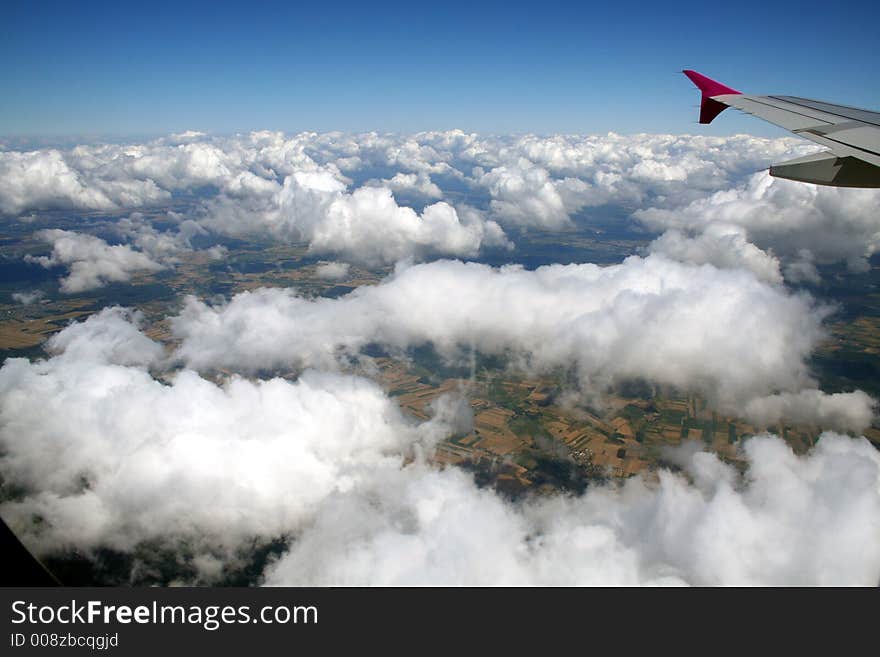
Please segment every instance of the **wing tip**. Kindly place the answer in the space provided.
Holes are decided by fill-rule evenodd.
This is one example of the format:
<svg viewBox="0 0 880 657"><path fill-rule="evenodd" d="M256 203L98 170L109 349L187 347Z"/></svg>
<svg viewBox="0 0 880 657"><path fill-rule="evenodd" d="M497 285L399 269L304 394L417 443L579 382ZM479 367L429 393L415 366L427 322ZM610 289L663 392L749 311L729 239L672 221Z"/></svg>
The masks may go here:
<svg viewBox="0 0 880 657"><path fill-rule="evenodd" d="M704 96L709 97L727 94L740 94L743 93L708 77L696 71L689 69L681 70L698 88Z"/></svg>
<svg viewBox="0 0 880 657"><path fill-rule="evenodd" d="M722 111L728 106L712 98L714 96L730 94L740 94L742 93L719 82L690 69L683 69L682 71L694 84L701 91L701 96L700 117L699 122L702 124L709 124Z"/></svg>

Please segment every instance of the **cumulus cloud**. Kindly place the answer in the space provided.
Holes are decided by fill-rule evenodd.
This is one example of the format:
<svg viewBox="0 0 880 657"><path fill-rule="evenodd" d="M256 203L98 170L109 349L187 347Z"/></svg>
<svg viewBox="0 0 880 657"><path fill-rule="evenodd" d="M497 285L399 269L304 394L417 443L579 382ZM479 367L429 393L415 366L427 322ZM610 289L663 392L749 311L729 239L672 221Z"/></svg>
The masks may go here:
<svg viewBox="0 0 880 657"><path fill-rule="evenodd" d="M388 189L376 188L361 188L350 194L341 194L325 206L326 213L318 216L320 221L306 228L311 248L318 252L339 253L352 260L370 263L393 262L426 252L469 257L476 256L483 245L496 246L507 245L507 241L499 226L492 221L484 221L476 211L459 212L449 204L442 202L427 206L420 215L410 208L399 206Z"/></svg>
<svg viewBox="0 0 880 657"><path fill-rule="evenodd" d="M241 293L225 304L212 307L191 297L171 325L181 341L177 356L194 368L233 367L251 371L293 365L331 367L338 359L354 356L367 344L379 343L396 350L430 342L448 359L460 357L462 348L507 356L518 366L541 371L572 367L586 392L595 392L623 379L640 378L702 392L721 408L732 410L752 398L815 387L805 362L823 334L820 324L826 312L805 296L792 294L778 286L766 284L747 271L683 264L655 254L645 258L631 257L618 266L552 265L529 271L515 265L496 269L480 264L443 261L403 268L379 285L360 288L338 299L305 299L292 290L264 289Z"/></svg>
<svg viewBox="0 0 880 657"><path fill-rule="evenodd" d="M37 263L46 268L61 265L69 266L69 275L60 279L61 291L67 293L76 293L101 287L111 282L124 282L130 280L132 273L138 271L156 271L163 267L144 253L134 250L128 245L109 245L106 241L90 235L58 229L50 229L37 232L36 236L52 245L52 253L48 256L25 256L25 261Z"/></svg>
<svg viewBox="0 0 880 657"><path fill-rule="evenodd" d="M67 328L51 340L52 358L31 363L25 359L8 359L0 372L0 422L3 450L0 466L4 482L22 488L24 494L0 506L7 522L40 554L69 548L90 549L103 546L126 551L145 540L192 541L201 553L226 555L256 537L278 537L296 528L324 496L353 487L360 478L399 468L419 443L426 447L448 432L447 424L459 422L454 405L440 406L434 420L418 424L408 421L377 385L362 378L308 371L294 383L280 379L252 382L235 377L219 386L190 371L179 372L163 383L150 375L147 368L162 359L162 348L137 330L137 318L119 309L108 309L84 322Z"/></svg>
<svg viewBox="0 0 880 657"><path fill-rule="evenodd" d="M442 198L443 193L439 187L431 181L430 177L424 173L414 174L397 173L392 178L381 181L380 186L387 186L392 192L409 194L429 199L437 199Z"/></svg>
<svg viewBox="0 0 880 657"><path fill-rule="evenodd" d="M828 394L813 389L799 391L795 393L782 393L750 400L744 408L744 415L759 424L766 425L787 418L797 418L803 422L842 431L860 432L869 426L874 418L876 401L864 392L859 390L853 392Z"/></svg>
<svg viewBox="0 0 880 657"><path fill-rule="evenodd" d="M207 235L207 230L192 219L179 220L175 231L159 231L140 213L134 213L129 216L120 219L111 224L111 228L133 246L153 259L165 265L176 263L182 253L193 251L192 241L196 236ZM213 246L203 251L213 258L221 257L227 252L224 246ZM169 213L173 218L175 213Z"/></svg>
<svg viewBox="0 0 880 657"><path fill-rule="evenodd" d="M322 279L331 280L342 280L349 276L350 265L347 263L333 262L326 262L318 265L315 269L315 275Z"/></svg>
<svg viewBox="0 0 880 657"><path fill-rule="evenodd" d="M118 307L109 307L81 322L75 322L50 338L46 344L46 351L54 356L52 363L63 365L70 362L75 364L92 363L110 363L123 366L136 365L146 368L160 364L164 351L160 344L150 339L139 330L144 317L140 312Z"/></svg>
<svg viewBox="0 0 880 657"><path fill-rule="evenodd" d="M516 138L499 137L480 140L481 149L471 148L474 164L483 168L513 168L532 165L547 172L554 186L569 187L575 194L569 196L567 212L577 207L613 204L628 208L650 206L660 207L677 206L702 197L707 193L734 184L757 169L766 168L771 162L797 155L815 148L795 139L766 140L744 135L717 138L688 135L652 135L642 134L626 136L609 133L605 135L578 135L543 137L528 135Z"/></svg>
<svg viewBox="0 0 880 657"><path fill-rule="evenodd" d="M398 203L388 188L364 186L347 193L344 184L328 171L296 172L285 178L283 184L260 189L239 199L222 198L211 205L203 222L210 229L229 234L268 233L279 239L308 241L313 252L336 254L356 262L370 264L392 263L407 258L438 254L473 257L485 246L510 246L503 232L496 222L484 219L480 213L470 208L456 208L443 201L425 207L421 213Z"/></svg>
<svg viewBox="0 0 880 657"><path fill-rule="evenodd" d="M437 439L468 427L461 403L441 402L430 422L409 422L375 384L355 376L307 371L297 380L248 381L235 376L218 385L186 369L158 380L147 370L163 361L162 349L137 330L138 316L119 309L109 309L56 335L49 360L8 359L0 372L0 473L18 492L0 506L4 519L40 555L74 548L85 554L102 546L131 554L144 543L177 553L183 581L208 582L240 564L241 554L260 541L283 539L288 549L265 573L265 583L302 585L365 584L840 584L877 585L880 568L880 455L866 440L825 433L810 454L798 457L778 437L759 436L744 443L745 476L708 453L690 450L679 457L680 474L660 470L657 477L591 488L582 496L544 496L513 504L456 468L435 469L424 457ZM134 580L150 567L135 564Z"/></svg>
<svg viewBox="0 0 880 657"><path fill-rule="evenodd" d="M558 187L573 182L569 179L557 182L551 180L547 171L523 159L515 165L495 167L486 174L477 169L478 183L487 187L492 198L490 205L492 211L503 223L523 227L534 226L542 228L557 229L570 225L569 212L578 208L577 203L570 203L568 208Z"/></svg>
<svg viewBox="0 0 880 657"><path fill-rule="evenodd" d="M845 261L853 271L865 271L868 258L880 248L880 216L877 212L880 196L877 190L850 189L811 185L772 178L765 171L753 175L740 185L714 193L679 207L640 209L633 215L652 228L660 230L675 229L699 232L716 223L738 226L745 231L749 241L763 249L770 249L785 262L785 272L797 280L814 280L818 277L814 265Z"/></svg>
<svg viewBox="0 0 880 657"><path fill-rule="evenodd" d="M171 142L184 143L201 140L209 136L205 133L200 131L191 130L187 130L180 133L171 134L169 140Z"/></svg>
<svg viewBox="0 0 880 657"><path fill-rule="evenodd" d="M734 269L741 268L752 271L758 278L770 283L782 284L782 277L779 261L770 253L765 252L749 242L744 228L727 224L714 223L707 226L705 231L694 236L689 236L676 229L669 230L648 245L647 250L652 253L660 253L677 260L697 264L712 264L718 267Z"/></svg>
<svg viewBox="0 0 880 657"><path fill-rule="evenodd" d="M142 144L80 145L68 151L0 152L0 211L15 214L43 208L63 207L114 210L164 203L179 193L194 194L188 217L215 231L230 235L256 234L311 242L314 251L375 263L436 254L470 258L486 247L508 245L500 225L516 228L562 229L571 226L571 216L589 207L615 204L628 209L675 209L741 182L747 174L777 160L805 153L811 148L794 139L765 140L742 135L726 138L661 135L632 135L485 137L458 131L418 133L414 135L311 133L292 135L265 131L223 138L188 132ZM393 195L440 201L419 212L396 201ZM464 194L471 207L455 202Z"/></svg>
<svg viewBox="0 0 880 657"><path fill-rule="evenodd" d="M815 259L813 253L806 249L801 249L797 254L794 260L787 262L784 268L785 279L792 283L809 283L816 284L820 282L821 278L815 263Z"/></svg>
<svg viewBox="0 0 880 657"><path fill-rule="evenodd" d="M33 290L31 291L15 292L11 294L13 301L14 301L23 305L29 305L42 301L45 295L41 290Z"/></svg>
<svg viewBox="0 0 880 657"><path fill-rule="evenodd" d="M87 171L68 162L59 150L51 150L26 152L0 151L0 213L17 214L27 210L61 208L109 210L124 207L135 207L170 200L170 194L156 185L154 181L112 177L102 178L90 178Z"/></svg>
<svg viewBox="0 0 880 657"><path fill-rule="evenodd" d="M151 142L139 144L106 144L80 145L66 151L51 149L25 152L0 151L0 211L15 214L29 210L51 208L73 208L103 210L134 208L168 202L175 191L212 189L220 190L234 184L237 176L248 173L270 180L293 172L318 167L304 151L311 133L287 139L279 133L258 132L231 138L209 138L200 133L190 131ZM329 163L326 168L336 169Z"/></svg>
<svg viewBox="0 0 880 657"><path fill-rule="evenodd" d="M25 261L35 263L47 268L64 265L70 267L69 275L60 279L62 292L72 293L85 291L101 287L111 282L124 282L130 280L132 273L139 271L156 271L176 264L183 253L194 251L191 240L198 235L205 235L207 230L191 219L180 220L175 230L159 231L141 213L134 213L129 216L118 219L110 224L109 228L128 243L111 245L101 238L73 231L50 229L38 231L34 236L52 245L52 253L48 256L25 256ZM224 246L214 246L202 251L212 258L220 258L227 252Z"/></svg>
<svg viewBox="0 0 880 657"><path fill-rule="evenodd" d="M153 185L165 195L174 191L212 187L219 192L234 191L243 176L279 183L294 173L326 171L345 183L343 172L388 171L381 184L395 192L406 190L439 199L444 190L439 182L452 180L489 191L501 208L520 195L540 211L535 221L542 225L559 224L558 214L579 202L561 195L568 208L561 208L552 188L576 187L590 204L607 201L626 202L649 200L663 202L663 196L674 193L675 202L696 199L704 193L731 186L750 173L780 159L804 153L816 148L801 140L787 138L770 140L741 135L730 137L707 137L687 135L623 135L485 136L455 130L408 135L384 134L301 133L293 135L264 131L230 137L212 137L191 131L146 143L81 145L67 151L0 152L0 205L7 213L42 207L54 193L71 207L107 208L113 205L131 207L161 200L143 196L102 195L102 189L113 184ZM31 170L34 186L17 184L22 171Z"/></svg>
<svg viewBox="0 0 880 657"><path fill-rule="evenodd" d="M783 287L782 281L817 281L819 265L842 259L859 271L880 241L876 192L822 188L776 180L754 170L814 149L799 140L648 135L486 137L455 130L404 135L260 132L221 138L190 131L143 144L77 146L67 150L0 151L0 212L16 215L57 207L119 212L185 198L175 231L160 231L143 215L133 213L113 224L123 246L71 231L42 231L53 252L32 262L70 267L61 289L74 292L173 264L205 232L307 242L312 252L341 259L316 266L316 275L332 280L346 277L350 261L373 265L404 261L389 279L337 299L309 299L284 289L251 290L214 307L192 298L170 323L181 342L172 355L142 333L138 314L111 308L50 338L47 360L8 359L0 371L0 476L15 494L0 505L0 514L40 553L108 547L130 553L147 544L177 549L191 581L213 581L259 541L282 540L289 548L265 575L272 584L641 584L869 584L880 580L880 467L877 452L865 441L826 432L810 454L797 457L778 437L762 436L744 443L745 475L698 449L679 450L673 461L684 470L592 489L581 497L550 496L512 504L455 468L435 469L426 457L437 440L469 429L469 406L443 397L428 422L414 422L370 380L340 373L339 366L376 342L394 351L429 343L450 361L475 348L532 371L573 370L585 395L596 396L611 384L636 377L700 392L717 407L764 425L789 420L857 434L874 418L874 400L862 392L828 394L817 390L806 362L823 334L824 307ZM663 235L619 266L555 265L531 271L446 261L413 266L405 261L445 255L471 259L487 248L512 246L504 228L562 230L580 213L612 204ZM170 367L175 363L199 370L298 369L298 379L255 380ZM416 210L406 199L431 202Z"/></svg>
<svg viewBox="0 0 880 657"><path fill-rule="evenodd" d="M291 585L628 585L651 584L739 585L876 585L880 574L880 545L874 538L880 528L880 456L866 441L825 433L809 457L797 457L778 437L764 436L747 441L744 451L750 467L745 478L710 454L696 451L684 462L689 478L660 470L657 484L636 477L620 487L593 488L579 498L556 496L515 507L490 491L478 489L462 472L405 469L369 488L327 498L307 531L268 572L267 583Z"/></svg>

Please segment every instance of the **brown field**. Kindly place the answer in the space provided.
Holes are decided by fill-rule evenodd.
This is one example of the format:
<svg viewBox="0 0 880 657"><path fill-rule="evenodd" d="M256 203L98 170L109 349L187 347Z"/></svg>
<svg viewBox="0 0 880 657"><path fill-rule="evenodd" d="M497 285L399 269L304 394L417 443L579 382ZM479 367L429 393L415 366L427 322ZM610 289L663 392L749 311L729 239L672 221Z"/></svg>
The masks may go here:
<svg viewBox="0 0 880 657"><path fill-rule="evenodd" d="M67 323L91 313L75 309L90 304L87 300L76 299L54 305L50 308L46 306L39 307L33 310L26 308L23 312L16 308L12 312L16 317L0 321L0 349L20 349L37 346L45 341L50 335L63 329ZM29 317L23 313L32 313L52 310L61 311L40 317Z"/></svg>

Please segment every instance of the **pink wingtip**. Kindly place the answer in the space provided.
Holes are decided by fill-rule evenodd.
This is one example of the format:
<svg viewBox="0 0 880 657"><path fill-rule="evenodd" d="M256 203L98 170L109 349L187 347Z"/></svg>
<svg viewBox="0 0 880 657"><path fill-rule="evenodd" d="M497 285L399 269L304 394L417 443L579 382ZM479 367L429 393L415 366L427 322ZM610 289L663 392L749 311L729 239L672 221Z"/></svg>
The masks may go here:
<svg viewBox="0 0 880 657"><path fill-rule="evenodd" d="M684 70L683 72L700 90L705 97L709 97L726 94L740 94L742 93L725 85L709 78L693 70Z"/></svg>
<svg viewBox="0 0 880 657"><path fill-rule="evenodd" d="M683 70L683 72L700 90L702 95L701 100L700 123L705 124L712 123L710 122L728 106L712 99L712 96L728 94L740 94L742 93L707 77L693 70Z"/></svg>

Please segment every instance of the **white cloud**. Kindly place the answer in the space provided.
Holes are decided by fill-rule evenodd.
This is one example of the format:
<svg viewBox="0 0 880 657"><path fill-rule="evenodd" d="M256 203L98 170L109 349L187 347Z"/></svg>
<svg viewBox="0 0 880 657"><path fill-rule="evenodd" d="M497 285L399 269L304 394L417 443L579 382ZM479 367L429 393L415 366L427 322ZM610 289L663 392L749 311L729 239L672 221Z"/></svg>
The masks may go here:
<svg viewBox="0 0 880 657"><path fill-rule="evenodd" d="M544 496L512 504L456 468L434 469L420 456L439 438L468 426L460 404L439 404L436 419L419 424L408 421L376 385L358 377L309 371L294 383L279 379L251 382L234 376L221 386L186 370L156 380L146 369L162 362L161 348L137 330L137 317L116 308L63 330L52 342L56 355L47 360L8 359L0 372L0 475L20 492L0 506L5 521L40 555L73 548L86 555L100 546L131 553L144 543L179 553L179 562L195 569L184 581L210 582L241 563L241 555L262 541L285 538L290 548L267 572L266 583L301 585L364 584L725 584L877 585L880 571L880 455L867 441L826 433L808 456L797 456L777 437L757 437L744 443L749 468L743 476L711 454L685 449L676 458L684 473L659 472L657 481L634 478L619 486L592 487L583 496Z"/></svg>
<svg viewBox="0 0 880 657"><path fill-rule="evenodd" d="M23 488L23 496L0 505L5 520L39 553L73 547L86 550L101 546L127 551L146 540L186 541L198 552L229 557L255 537L278 537L298 528L323 497L352 488L361 478L397 468L419 443L425 448L448 432L447 423L458 423L456 406L441 406L435 420L418 424L408 421L377 385L362 378L309 371L294 383L280 379L252 382L235 377L219 386L190 371L178 372L164 382L154 379L146 368L161 361L162 348L137 330L130 315L118 309L110 309L62 331L50 344L56 355L45 362L9 358L0 372L0 435L3 447L0 469L5 483Z"/></svg>
<svg viewBox="0 0 880 657"><path fill-rule="evenodd" d="M382 181L378 186L385 186L395 193L406 193L429 199L437 199L442 198L443 193L439 187L431 181L430 177L424 173L414 174L397 173L392 178Z"/></svg>
<svg viewBox="0 0 880 657"><path fill-rule="evenodd" d="M880 455L864 439L856 440L825 433L811 455L799 458L777 437L759 437L746 442L745 453L750 466L745 479L710 453L693 452L684 464L692 480L661 470L656 485L635 477L621 487L593 488L581 497L537 498L523 506L509 505L489 490L479 489L464 474L450 469L440 472L410 467L365 489L327 498L315 516L315 521L267 575L270 585L607 585L670 584L723 585L875 585L880 577L880 544L875 540L880 524Z"/></svg>
<svg viewBox="0 0 880 657"><path fill-rule="evenodd" d="M379 285L360 288L339 299L305 299L291 290L261 289L236 295L228 304L212 307L190 297L180 315L172 320L173 331L182 341L176 355L193 368L232 367L251 371L286 366L327 367L375 342L398 350L429 342L450 359L473 347L483 352L508 356L519 366L542 371L574 367L586 392L599 392L614 382L637 377L704 393L721 409L734 410L751 398L814 387L805 362L823 334L820 326L825 310L815 307L809 298L761 281L748 271L682 264L654 254L646 258L631 257L618 266L554 265L529 271L515 265L496 269L480 264L443 261L403 268Z"/></svg>
<svg viewBox="0 0 880 657"><path fill-rule="evenodd" d="M350 261L369 264L393 263L402 259L435 254L474 257L485 246L509 246L504 233L495 222L485 220L479 212L466 208L457 209L444 202L428 205L420 214L411 208L398 205L390 190L382 187L361 187L348 194L345 185L328 171L299 172L286 177L282 185L259 189L257 193L241 199L224 197L211 205L203 224L213 230L230 234L268 233L278 239L308 241L313 252L336 254Z"/></svg>
<svg viewBox="0 0 880 657"><path fill-rule="evenodd" d="M131 274L137 271L156 271L177 263L181 254L193 251L191 240L196 236L207 232L202 226L190 219L179 221L176 231L159 231L139 212L112 222L109 227L129 244L110 245L101 238L81 233L57 229L42 230L35 233L36 237L51 244L53 248L51 255L35 257L27 254L24 259L47 268L62 265L69 266L70 274L60 279L62 292L72 293L85 291L101 287L111 282L124 282L130 280ZM220 258L227 252L223 246L215 246L203 251L213 258Z"/></svg>
<svg viewBox="0 0 880 657"><path fill-rule="evenodd" d="M144 317L140 312L118 307L109 307L83 321L72 323L60 332L52 336L46 343L46 350L54 357L52 362L63 367L71 362L76 366L109 363L124 366L137 365L145 368L159 365L163 358L164 350L160 344L150 339L139 330Z"/></svg>
<svg viewBox="0 0 880 657"><path fill-rule="evenodd" d="M170 199L170 194L159 188L152 180L109 179L89 180L82 170L70 165L58 150L28 152L0 151L0 212L14 214L34 209L69 208L106 210L162 202Z"/></svg>
<svg viewBox="0 0 880 657"><path fill-rule="evenodd" d="M716 222L707 226L704 232L691 237L675 229L669 230L648 245L647 250L652 253L659 253L680 261L696 264L712 264L718 267L733 269L740 268L750 270L759 278L769 283L782 284L782 277L779 261L770 253L765 252L747 241L745 228Z"/></svg>
<svg viewBox="0 0 880 657"><path fill-rule="evenodd" d="M801 282L817 284L822 280L815 264L812 252L806 249L801 249L798 253L794 260L789 261L784 268L785 278L788 282L796 283Z"/></svg>
<svg viewBox="0 0 880 657"><path fill-rule="evenodd" d="M349 273L350 267L349 263L331 262L326 262L318 265L315 269L315 275L322 279L331 280L341 280L347 278Z"/></svg>
<svg viewBox="0 0 880 657"><path fill-rule="evenodd" d="M649 135L483 137L454 130L404 136L258 132L223 139L189 131L145 144L80 146L68 151L0 152L0 212L14 215L52 207L116 211L168 202L173 196L193 194L176 231L162 232L137 213L114 224L126 245L112 246L93 236L58 230L39 233L54 249L38 263L71 267L61 289L78 291L172 264L205 231L307 242L313 252L374 265L445 255L473 258L488 246L511 246L501 227L565 229L573 215L602 204L619 205L649 227L667 232L649 245L650 254L612 266L555 265L531 271L446 261L400 266L391 278L338 299L307 299L282 289L248 291L215 308L191 298L172 325L182 342L171 357L138 329L139 315L115 308L67 328L48 341L49 360L8 359L0 371L0 476L21 494L0 505L4 518L38 551L186 545L201 582L216 578L256 541L286 539L291 549L267 574L270 584L527 584L612 583L773 584L877 584L880 574L880 461L868 442L827 433L810 455L797 457L776 437L748 440L745 477L709 454L684 450L675 457L686 472L590 490L585 496L539 498L513 505L454 468L435 470L421 456L438 438L467 429L468 406L446 399L437 404L433 421L414 423L373 382L338 373L339 364L376 342L396 351L431 342L444 357L458 359L472 348L508 357L515 366L540 371L574 369L585 395L599 395L609 384L636 377L700 392L721 410L738 412L759 425L787 420L858 433L873 420L875 402L863 392L827 394L816 389L806 361L820 339L826 310L784 288L780 279L818 281L816 265L843 259L858 271L880 243L876 192L821 188L775 180L753 171L812 149L797 140ZM298 380L249 381L234 375L219 384L188 369L172 372L171 361L202 369L227 367L244 372L292 366L304 370ZM332 279L347 275L347 261L316 266L316 274ZM438 200L417 212L394 197Z"/></svg>
<svg viewBox="0 0 880 657"><path fill-rule="evenodd" d="M256 234L310 241L315 250L375 262L438 254L470 258L485 247L506 244L500 226L474 210L450 202L465 190L469 202L501 223L519 228L561 229L570 226L570 217L584 208L611 203L630 208L677 208L741 181L746 174L779 159L803 153L805 147L796 139L767 140L744 136L725 138L660 135L630 135L487 137L455 131L403 135L304 133L291 136L265 131L223 138L188 132L143 144L78 146L68 151L0 152L0 211L16 214L35 209L57 207L117 210L167 202L177 192L196 192L208 201L193 201L190 217L217 231L232 235ZM389 192L442 201L427 214L399 205ZM371 181L351 189L348 176L370 171ZM377 187L375 171L383 176ZM388 248L378 244L387 236Z"/></svg>
<svg viewBox="0 0 880 657"><path fill-rule="evenodd" d="M398 206L390 191L379 188L359 188L350 195L344 194L338 196L330 202L318 223L314 224L308 234L311 249L320 253L338 253L354 261L370 263L388 263L427 253L468 257L476 256L484 244L497 245L507 244L500 228L493 222L484 221L478 213L471 211L460 213L449 204L442 202L427 206L420 215L410 208Z"/></svg>
<svg viewBox="0 0 880 657"><path fill-rule="evenodd" d="M550 178L547 171L533 165L527 161L522 160L514 165L497 167L481 175L477 172L479 184L486 186L492 198L490 205L492 211L503 223L522 227L533 226L550 229L559 229L570 225L569 211L555 183Z"/></svg>
<svg viewBox="0 0 880 657"><path fill-rule="evenodd" d="M23 305L30 305L41 301L44 297L44 293L40 290L31 290L33 291L15 292L11 294L12 298L14 301Z"/></svg>
<svg viewBox="0 0 880 657"><path fill-rule="evenodd" d="M452 178L479 187L491 187L502 204L507 193L524 194L546 212L559 212L551 187L576 179L590 188L589 201L603 199L620 202L672 194L677 202L728 186L774 161L816 148L796 138L769 140L746 136L716 137L657 135L621 135L486 137L454 130L403 135L367 133L358 135L302 133L290 136L268 130L221 139L190 131L143 144L110 144L82 145L67 151L2 152L0 159L0 206L8 212L37 208L53 195L75 207L103 209L113 206L132 207L164 199L132 194L128 200L122 195L103 194L103 187L115 185L154 185L166 196L169 192L211 186L225 192L243 174L278 183L297 172L327 171L344 182L341 171L389 170L385 185L393 190L414 189L429 197L439 198L443 188L434 179ZM31 168L44 174L32 176L43 193L17 183L22 171ZM475 166L481 171L470 176Z"/></svg>
<svg viewBox="0 0 880 657"><path fill-rule="evenodd" d="M115 221L110 227L141 252L163 265L175 264L182 253L194 251L191 241L194 237L207 234L206 229L192 219L179 220L176 231L159 231L140 213L134 213L129 216ZM225 247L215 246L205 250L211 257L220 258L226 251ZM169 213L173 218L175 213Z"/></svg>
<svg viewBox="0 0 880 657"><path fill-rule="evenodd" d="M138 271L157 271L163 266L145 254L134 250L127 245L110 245L102 239L89 235L59 229L39 230L36 236L52 245L52 252L50 256L25 256L25 261L37 263L46 268L61 265L69 266L69 274L60 280L62 293L76 293L101 287L110 282L122 282L130 280L132 273Z"/></svg>
<svg viewBox="0 0 880 657"><path fill-rule="evenodd" d="M170 141L175 142L183 143L202 140L208 136L206 133L193 130L187 130L180 133L170 135Z"/></svg>
<svg viewBox="0 0 880 657"><path fill-rule="evenodd" d="M859 432L870 426L875 414L876 401L861 390L845 393L826 394L818 390L802 390L796 393L781 393L751 400L746 405L743 410L745 417L765 426L786 418L796 418L802 422L837 430Z"/></svg>
<svg viewBox="0 0 880 657"><path fill-rule="evenodd" d="M642 134L626 136L609 133L604 135L538 137L531 135L515 138L489 138L481 141L482 149L472 149L474 164L483 168L514 165L519 162L531 163L547 171L554 181L577 180L584 186L580 191L579 202L588 206L610 203L629 207L649 204L658 207L679 206L734 183L758 169L767 167L771 162L794 157L816 148L800 140L789 138L771 140L742 135L730 137L708 137L689 135L654 135Z"/></svg>
<svg viewBox="0 0 880 657"><path fill-rule="evenodd" d="M371 264L442 255L472 258L484 248L508 243L498 223L517 228L565 229L574 215L597 205L619 206L653 229L677 229L697 236L711 223L719 222L745 230L745 242L776 256L796 280L814 280L808 265L844 260L857 270L880 244L876 191L824 188L772 179L765 173L748 176L770 164L815 150L815 146L796 139L762 139L748 136L622 135L487 137L455 131L401 135L368 133L358 135L302 133L293 136L264 131L224 138L189 132L142 144L80 145L68 151L0 152L0 212L16 214L47 208L78 208L110 211L166 203L178 192L198 192L187 211L205 227L232 236L255 234L310 242L314 251ZM392 198L394 191L408 197L440 200L420 214ZM449 202L463 194L477 210ZM370 180L354 187L347 175ZM743 245L731 245L742 256Z"/></svg>
<svg viewBox="0 0 880 657"><path fill-rule="evenodd" d="M866 259L880 248L880 216L877 212L880 196L877 190L853 189L818 186L771 178L766 172L753 174L744 184L717 192L680 207L639 209L634 216L652 228L663 230L674 228L693 231L701 231L716 223L735 225L746 231L748 240L764 250L770 249L784 261L786 273L791 273L795 280L816 280L815 264L845 261L854 271L863 271L867 265Z"/></svg>

